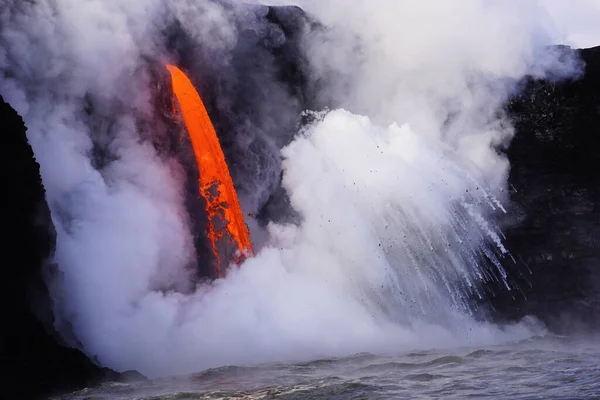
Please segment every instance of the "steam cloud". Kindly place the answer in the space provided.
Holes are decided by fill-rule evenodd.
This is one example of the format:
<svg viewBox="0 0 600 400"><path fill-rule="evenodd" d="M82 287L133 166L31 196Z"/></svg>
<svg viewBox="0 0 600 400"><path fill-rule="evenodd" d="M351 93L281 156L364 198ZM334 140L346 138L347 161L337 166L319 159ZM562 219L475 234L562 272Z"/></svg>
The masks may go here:
<svg viewBox="0 0 600 400"><path fill-rule="evenodd" d="M110 1L41 0L34 2L6 1L0 15L0 92L24 118L42 175L58 236L56 256L59 272L52 280L58 328L65 331L69 325L84 351L105 365L119 370L135 369L152 376L193 372L216 365L346 354L362 351L400 351L416 347L491 343L528 336L532 328L523 324L501 328L473 320L470 298L479 294L482 280L504 280L496 261L506 255L492 215L503 212L508 161L493 148L508 143L513 131L498 109L524 74L562 76L577 72L578 64L547 52L545 46L569 39L560 32L567 24L556 21L556 2L464 0L458 5L436 1L349 0L303 1L299 4L328 28L307 30L302 45L310 64L310 80L319 104L336 110L319 114L282 150L284 186L301 221L297 226L271 223L265 233L255 228L255 238L265 236L265 243L256 256L221 280L191 288L190 269L196 258L183 199L183 168L142 139L153 136L152 76L147 73L147 60L166 61L169 53L164 44L164 31L174 19L212 58L213 66L226 65L238 38L235 19L249 19L248 5L200 0L128 2ZM276 124L271 112L294 114L295 110L282 108L284 94L276 91L261 109L265 121ZM254 212L272 186L245 191L247 208ZM112 155L99 165L93 149L100 142ZM265 176L277 177L279 166L267 162ZM276 85L276 76L259 76L265 85ZM274 159L278 157L280 138L272 138Z"/></svg>

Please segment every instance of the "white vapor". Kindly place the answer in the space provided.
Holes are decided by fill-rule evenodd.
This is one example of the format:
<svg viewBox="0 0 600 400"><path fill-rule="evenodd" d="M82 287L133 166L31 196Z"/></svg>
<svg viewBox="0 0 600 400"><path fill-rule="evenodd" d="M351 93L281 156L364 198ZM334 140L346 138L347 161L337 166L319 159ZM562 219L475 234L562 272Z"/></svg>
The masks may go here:
<svg viewBox="0 0 600 400"><path fill-rule="evenodd" d="M147 57L167 60L161 41L167 16L177 18L186 33L223 63L238 38L232 9L208 0L122 2L115 0L43 0L24 2L8 1L0 13L0 92L24 118L41 172L58 237L56 257L60 272L53 286L59 329L70 324L85 353L118 370L135 369L152 376L187 373L218 365L348 354L361 351L400 351L420 347L491 343L528 336L533 330L525 324L501 328L472 319L470 297L480 294L482 281L504 280L497 259L508 255L492 222L494 213L501 213L509 164L493 147L507 144L514 132L498 109L524 75L564 75L575 71L575 64L546 55L543 48L565 37L554 14L545 11L551 2L465 0L460 2L372 0L300 1L300 5L329 28L305 33L303 47L310 64L310 86L316 88L320 104L335 106L335 111L320 114L281 151L284 172L283 185L302 221L297 225L269 224L265 246L226 278L190 289L189 268L196 261L184 203L183 172L179 164L160 157L152 146L139 138L152 136L151 125L137 122L152 120L151 77L145 71ZM93 142L105 142L115 158L102 168L95 167L92 155Z"/></svg>
<svg viewBox="0 0 600 400"><path fill-rule="evenodd" d="M567 45L577 48L585 48L600 46L600 30L597 22L600 18L600 1L596 0L581 0L577 2L575 7L567 2L559 0L544 0L542 3L550 16L555 26L558 37L561 43Z"/></svg>

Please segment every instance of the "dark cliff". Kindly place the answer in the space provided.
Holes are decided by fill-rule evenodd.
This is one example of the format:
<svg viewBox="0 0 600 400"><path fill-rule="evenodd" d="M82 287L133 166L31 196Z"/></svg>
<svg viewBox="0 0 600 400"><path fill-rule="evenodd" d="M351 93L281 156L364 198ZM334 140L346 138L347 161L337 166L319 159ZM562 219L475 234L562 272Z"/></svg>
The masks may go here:
<svg viewBox="0 0 600 400"><path fill-rule="evenodd" d="M502 317L513 319L529 314L539 316L552 328L560 331L572 328L575 321L579 327L598 327L600 322L600 176L597 171L600 160L600 47L576 51L586 64L584 76L555 83L541 80L527 80L518 94L506 106L517 132L507 152L511 165L510 176L512 211L517 223L505 232L507 245L517 260L517 264L507 263L507 267L518 283L522 293L501 293L491 302Z"/></svg>
<svg viewBox="0 0 600 400"><path fill-rule="evenodd" d="M4 369L0 377L0 397L7 399L45 398L48 393L76 389L105 380L118 380L120 375L106 368L99 368L80 351L61 346L59 337L51 330L52 316L50 299L42 277L42 268L51 262L55 246L56 237L39 172L39 165L27 140L25 126L21 117L0 96L0 174L3 187L3 194L0 199L0 209L4 211L3 226L4 232L3 247L4 271L0 296L0 308L3 319L0 342L0 356Z"/></svg>

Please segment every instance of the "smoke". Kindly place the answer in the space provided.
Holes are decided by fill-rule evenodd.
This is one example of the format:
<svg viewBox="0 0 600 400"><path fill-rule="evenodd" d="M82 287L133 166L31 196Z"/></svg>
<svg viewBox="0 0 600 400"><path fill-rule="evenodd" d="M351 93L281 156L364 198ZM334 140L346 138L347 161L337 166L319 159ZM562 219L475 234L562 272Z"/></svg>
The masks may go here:
<svg viewBox="0 0 600 400"><path fill-rule="evenodd" d="M342 1L329 1L324 4L307 1L306 7L333 29L313 33L307 44L307 51L314 66L317 83L328 87L322 93L325 102L371 118L377 123L406 122L419 133L447 143L465 158L477 164L493 188L503 184L508 164L497 156L493 145L505 144L512 134L511 127L497 115L500 107L514 89L515 81L527 74L541 77L550 71L564 75L572 73L574 64L557 62L557 57L545 57L545 45L555 44L557 39L550 28L551 20L545 17L544 9L534 2L469 1L459 7L451 3L441 4L434 1L411 2L357 1L350 8Z"/></svg>
<svg viewBox="0 0 600 400"><path fill-rule="evenodd" d="M259 92L257 112L266 125L255 126L239 115L235 125L242 134L229 138L242 148L251 148L249 138L262 138L269 158L252 162L252 172L236 166L235 183L254 182L245 186L246 202L253 212L275 188L272 184L260 187L260 176L272 181L283 170L283 185L300 220L298 224L268 224L265 243L256 256L221 280L191 288L190 271L196 260L182 191L185 172L179 163L160 154L145 138L157 135L152 98L155 77L149 72L148 61L159 63L170 59L164 34L175 20L202 50L206 70L227 70L240 43L239 20L252 20L251 30L265 29L257 7L215 1L145 2L41 0L34 2L8 1L1 10L0 92L24 118L41 171L58 236L56 259L60 272L52 280L58 329L71 327L83 350L106 366L121 370L134 368L153 376L191 372L217 365L347 354L362 351L399 351L419 347L483 344L523 337L538 329L525 324L502 328L473 320L471 298L482 294L482 282L496 280L509 287L498 260L509 256L493 223L494 214L502 213L508 162L497 149L510 141L512 130L499 108L525 74L561 76L576 72L577 62L544 51L557 40L555 23L539 2L467 0L458 6L436 1L307 1L300 4L325 27L307 27L301 42L315 104L335 110L318 114L291 142L275 128L297 113L299 105L282 88L274 70L263 71L252 86L236 86L243 95L261 85L274 90ZM248 63L255 55L247 43L242 58ZM228 116L236 110L221 102ZM270 38L283 40L275 29Z"/></svg>

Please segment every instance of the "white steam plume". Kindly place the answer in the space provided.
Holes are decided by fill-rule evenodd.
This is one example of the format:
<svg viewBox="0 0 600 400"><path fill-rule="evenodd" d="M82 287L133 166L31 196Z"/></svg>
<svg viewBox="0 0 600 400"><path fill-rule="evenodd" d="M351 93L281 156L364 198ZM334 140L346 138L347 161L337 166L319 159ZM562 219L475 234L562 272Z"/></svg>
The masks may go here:
<svg viewBox="0 0 600 400"><path fill-rule="evenodd" d="M181 167L158 156L154 148L139 139L148 135L136 121L152 119L150 96L151 78L144 72L142 55L162 59L161 31L167 24L164 15L176 16L193 39L223 58L235 43L236 32L229 9L216 2L108 1L41 0L34 2L7 2L0 13L0 93L23 115L41 171L58 236L56 259L60 269L62 286L57 312L70 323L84 350L105 365L121 370L133 368L152 376L190 372L222 364L346 354L361 351L400 351L414 347L488 343L528 335L527 327L499 328L471 320L468 296L477 294L480 281L503 278L501 270L483 264L483 254L493 261L504 252L493 227L485 219L500 206L483 189L488 186L497 197L506 183L507 161L490 146L510 139L512 130L497 112L516 80L527 74L564 73L572 67L541 56L543 47L557 40L551 18L541 20L543 2L469 0L457 3L433 1L307 1L300 4L331 29L306 34L305 49L312 67L311 77L322 103L347 108L322 115L283 150L285 188L302 221L299 225L269 225L269 243L228 278L196 288L190 295L188 268L194 257L183 204ZM102 168L93 165L92 141L106 141L115 158Z"/></svg>
<svg viewBox="0 0 600 400"><path fill-rule="evenodd" d="M597 22L600 17L600 2L597 0L580 0L575 8L567 2L559 0L544 0L542 3L548 12L556 28L556 31L561 43L567 45L577 48L585 48L600 46L600 31Z"/></svg>

